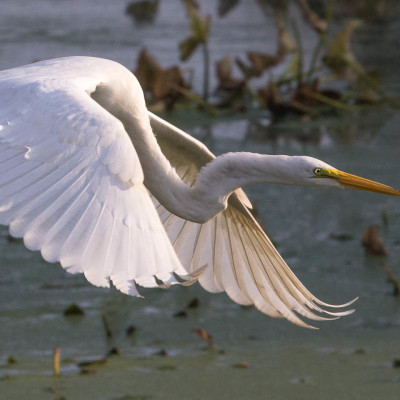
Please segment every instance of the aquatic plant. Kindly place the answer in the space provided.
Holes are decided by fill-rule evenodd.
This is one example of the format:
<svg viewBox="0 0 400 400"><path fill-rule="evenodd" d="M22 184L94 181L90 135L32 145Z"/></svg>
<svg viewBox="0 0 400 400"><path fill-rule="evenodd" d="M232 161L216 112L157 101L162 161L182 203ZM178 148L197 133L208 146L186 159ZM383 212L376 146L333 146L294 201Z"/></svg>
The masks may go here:
<svg viewBox="0 0 400 400"><path fill-rule="evenodd" d="M154 22L156 16L158 11L159 5L159 0L144 0L140 1L132 1L126 6L125 13L133 18L134 22L139 24L144 23L150 23Z"/></svg>
<svg viewBox="0 0 400 400"><path fill-rule="evenodd" d="M361 21L355 19L351 20L334 33L332 22L335 16L335 5L341 1L329 0L324 1L256 0L268 23L273 23L276 28L276 52L272 54L249 48L244 57L236 57L233 61L230 55L225 55L215 63L215 71L217 82L211 102L209 85L210 67L209 45L211 22L211 15L201 15L199 3L194 0L186 0L182 2L189 20L190 33L188 37L178 42L180 61L186 62L198 49L202 49L203 59L203 88L201 97L192 91L189 82L179 65L163 68L145 48L141 51L135 72L145 91L153 110L171 109L180 103L189 100L210 114L216 115L216 108L227 108L235 112L243 112L257 104L270 112L272 121L289 115L312 118L320 114L337 110L360 111L367 105L379 104L399 108L398 103L384 92L380 85L378 72L367 69L357 60L352 50L351 39ZM304 54L303 33L306 26L313 30L317 40L312 50L310 59L306 60ZM218 4L218 16L223 19L242 2L240 0L229 2L220 0ZM234 74L234 66L240 74ZM294 12L297 7L300 12ZM297 16L302 15L302 21Z"/></svg>
<svg viewBox="0 0 400 400"><path fill-rule="evenodd" d="M198 47L201 47L203 56L203 100L207 101L209 93L209 71L210 67L208 43L210 31L211 16L207 15L205 16L201 15L198 3L192 0L184 0L183 2L185 6L188 17L190 21L190 36L179 43L180 57L180 61L185 61L191 57Z"/></svg>

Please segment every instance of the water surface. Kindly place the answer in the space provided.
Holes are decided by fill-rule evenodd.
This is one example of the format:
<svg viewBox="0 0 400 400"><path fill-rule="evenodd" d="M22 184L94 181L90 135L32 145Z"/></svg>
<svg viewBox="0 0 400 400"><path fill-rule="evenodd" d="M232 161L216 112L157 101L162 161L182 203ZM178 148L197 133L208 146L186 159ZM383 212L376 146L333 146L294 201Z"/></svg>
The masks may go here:
<svg viewBox="0 0 400 400"><path fill-rule="evenodd" d="M21 243L9 243L5 226L0 229L0 398L13 399L111 399L397 399L400 387L400 370L392 365L399 357L400 300L394 296L380 265L385 261L400 277L400 208L399 199L368 193L257 185L246 190L256 204L267 231L290 266L312 292L327 302L342 303L359 296L354 314L336 321L317 324L320 330L308 330L296 327L285 321L268 318L254 309L244 309L231 302L225 294L212 295L195 286L167 290L143 290L146 299L133 299L115 292L91 287L81 275L70 276L58 265L45 264L38 253L28 252ZM133 69L139 49L149 47L166 67L178 60L176 41L188 30L179 1L163 2L155 25L137 27L124 15L125 1L99 1L2 0L0 16L0 68L9 68L35 60L70 55L93 55L114 59ZM264 128L247 118L208 119L204 115L178 114L167 117L203 140L216 153L241 150L275 154L305 154L320 158L341 169L399 187L400 114L378 109L350 116L346 114L309 123L290 122ZM241 55L252 42L252 49L274 51L274 41L265 41L275 32L250 0L225 20L214 19L211 47L213 60L224 54ZM397 97L397 21L392 21L385 26L364 26L355 47L363 62L382 68L383 85ZM386 258L365 258L360 242L362 231L372 224L378 225L389 252ZM103 357L113 347L118 347L121 353L83 375L77 366L79 362ZM54 346L61 348L63 377L56 379L52 376L52 354ZM206 345L192 330L204 328L214 336L215 349L205 350ZM82 318L65 318L62 311L72 303L78 303L86 313ZM200 308L188 311L186 318L174 317L194 298L199 298ZM107 340L102 321L104 313L115 336ZM379 42L377 33L384 35L388 51L376 52ZM195 57L187 65L195 70L201 59ZM126 336L126 329L132 325L137 328L133 337ZM212 2L205 2L205 9L215 14ZM388 215L388 225L383 224L382 212ZM8 363L11 355L17 363ZM344 236L347 240L332 239Z"/></svg>

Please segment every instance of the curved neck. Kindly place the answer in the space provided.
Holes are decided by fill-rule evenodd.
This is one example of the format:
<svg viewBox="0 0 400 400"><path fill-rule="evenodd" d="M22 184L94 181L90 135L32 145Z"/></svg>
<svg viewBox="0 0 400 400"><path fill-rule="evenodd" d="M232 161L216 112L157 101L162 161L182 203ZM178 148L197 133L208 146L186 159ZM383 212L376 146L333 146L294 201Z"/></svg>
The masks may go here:
<svg viewBox="0 0 400 400"><path fill-rule="evenodd" d="M202 168L193 187L186 185L180 178L160 149L152 130L149 116L139 84L132 80L133 88L128 86L126 90L127 94L136 90L135 102L126 101L121 104L116 101L111 90L112 86L104 85L99 85L90 96L122 122L133 143L143 169L145 186L166 209L178 216L199 223L204 223L226 208L228 198L235 189L253 183L268 182L275 183L288 182L287 172L283 178L282 171L288 170L282 167L281 161L287 165L288 156L280 156L262 155L250 153L229 153L218 157Z"/></svg>
<svg viewBox="0 0 400 400"><path fill-rule="evenodd" d="M281 165L287 164L288 156L263 155L243 152L237 153L229 153L218 157L202 168L197 177L193 188L183 182L162 152L151 129L149 117L146 111L146 118L131 119L123 124L131 138L140 160L143 169L145 186L165 208L175 215L194 222L203 223L212 218L227 207L227 201L229 197L237 188L254 183L279 183L287 181L287 174L283 177Z"/></svg>
<svg viewBox="0 0 400 400"><path fill-rule="evenodd" d="M197 177L193 188L183 182L162 152L151 129L149 118L147 116L136 121L132 120L126 124L126 128L131 138L139 157L144 173L144 182L146 187L165 208L175 215L194 222L203 223L212 218L227 207L227 202L230 195L238 188L249 184L265 182L276 183L282 182L281 169L279 160L283 160L288 156L280 156L262 155L250 153L229 153L218 157L202 168Z"/></svg>

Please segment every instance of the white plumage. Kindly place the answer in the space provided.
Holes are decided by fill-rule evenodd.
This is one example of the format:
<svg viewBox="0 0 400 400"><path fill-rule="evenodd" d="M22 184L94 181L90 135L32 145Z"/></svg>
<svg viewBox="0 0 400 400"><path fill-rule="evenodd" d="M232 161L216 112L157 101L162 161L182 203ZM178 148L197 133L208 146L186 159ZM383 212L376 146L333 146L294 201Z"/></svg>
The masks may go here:
<svg viewBox="0 0 400 400"><path fill-rule="evenodd" d="M25 245L32 250L39 250L48 262L60 261L63 267L71 272L83 272L89 281L98 286L109 286L109 277L121 292L137 295L134 280L143 286L156 286L154 276L164 281L174 279L172 273L186 274L169 243L143 183L143 172L137 155L121 122L106 111L88 96L114 65L111 61L102 63L110 68L89 68L98 64L96 59L75 58L46 62L2 72L0 76L0 163L0 223L10 225L10 233L16 237L23 237Z"/></svg>
<svg viewBox="0 0 400 400"><path fill-rule="evenodd" d="M240 186L248 183L259 182L340 186L337 179L313 179L315 168L334 171L328 164L306 157L265 156L243 153L229 154L217 159L202 143L147 111L140 86L135 78L127 69L111 61L86 57L71 57L32 64L0 73L0 223L10 226L11 235L24 238L25 245L32 250L39 250L47 261L60 263L70 273L82 272L93 285L108 287L111 281L123 293L139 296L135 283L147 287L193 281L200 272L199 283L210 292L225 291L238 304L253 304L264 313L274 317L284 317L294 323L305 326L299 315L316 320L324 319L322 312L334 317L347 314L352 311L330 312L322 310L323 306L333 307L318 300L301 284L278 253L249 211L250 203Z"/></svg>

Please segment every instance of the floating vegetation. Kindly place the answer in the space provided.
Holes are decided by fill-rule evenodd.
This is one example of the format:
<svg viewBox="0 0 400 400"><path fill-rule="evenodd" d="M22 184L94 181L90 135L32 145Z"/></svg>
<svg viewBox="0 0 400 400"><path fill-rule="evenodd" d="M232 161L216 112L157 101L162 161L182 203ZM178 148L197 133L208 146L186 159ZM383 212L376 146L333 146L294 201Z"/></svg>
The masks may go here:
<svg viewBox="0 0 400 400"><path fill-rule="evenodd" d="M168 355L168 354L167 350L163 349L160 349L160 350L154 353L154 355L162 357L167 357Z"/></svg>
<svg viewBox="0 0 400 400"><path fill-rule="evenodd" d="M200 302L198 298L194 298L187 304L186 309L193 309L191 310L199 308L200 304Z"/></svg>
<svg viewBox="0 0 400 400"><path fill-rule="evenodd" d="M400 359L394 359L393 362L393 368L400 368Z"/></svg>
<svg viewBox="0 0 400 400"><path fill-rule="evenodd" d="M245 361L241 362L240 362L232 365L232 368L241 369L245 369L249 368L249 363Z"/></svg>
<svg viewBox="0 0 400 400"><path fill-rule="evenodd" d="M14 356L10 355L7 358L7 362L9 365L16 364L17 362L16 358Z"/></svg>
<svg viewBox="0 0 400 400"><path fill-rule="evenodd" d="M177 318L186 318L188 315L188 311L197 309L200 305L200 302L198 298L193 298L187 305L184 310L181 310L172 315Z"/></svg>
<svg viewBox="0 0 400 400"><path fill-rule="evenodd" d="M185 310L181 310L173 314L173 317L178 318L185 318L189 315L188 314Z"/></svg>
<svg viewBox="0 0 400 400"><path fill-rule="evenodd" d="M134 337L137 330L136 326L132 325L131 325L126 328L126 336L130 338L133 338Z"/></svg>
<svg viewBox="0 0 400 400"><path fill-rule="evenodd" d="M74 316L81 317L85 314L82 308L76 304L72 304L65 308L65 309L63 313L65 317L72 317Z"/></svg>
<svg viewBox="0 0 400 400"><path fill-rule="evenodd" d="M102 358L102 359L91 360L89 361L84 361L77 364L80 370L80 374L86 375L89 374L94 374L96 370L97 367L102 366L107 362L107 359Z"/></svg>
<svg viewBox="0 0 400 400"><path fill-rule="evenodd" d="M213 336L204 329L200 328L201 329L194 329L194 333L196 333L200 338L206 342L207 342L207 349L210 350L214 348L214 341Z"/></svg>
<svg viewBox="0 0 400 400"><path fill-rule="evenodd" d="M349 234L345 233L330 233L329 236L329 238L334 240L341 241L348 241L353 239L353 236Z"/></svg>

